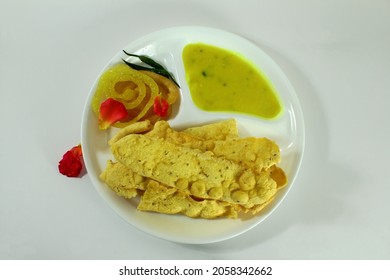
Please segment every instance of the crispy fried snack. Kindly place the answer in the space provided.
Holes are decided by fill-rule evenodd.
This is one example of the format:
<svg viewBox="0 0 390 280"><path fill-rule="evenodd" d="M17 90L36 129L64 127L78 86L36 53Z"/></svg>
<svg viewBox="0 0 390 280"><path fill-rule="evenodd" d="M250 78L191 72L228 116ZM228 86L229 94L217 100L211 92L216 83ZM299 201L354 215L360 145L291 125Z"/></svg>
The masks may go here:
<svg viewBox="0 0 390 280"><path fill-rule="evenodd" d="M238 215L235 207L228 203L215 200L201 200L192 198L191 196L177 189L165 186L155 181L150 180L138 206L138 209L144 211L150 211L168 214L183 214L190 217L195 218L199 217L200 218L212 219L220 217L237 218Z"/></svg>
<svg viewBox="0 0 390 280"><path fill-rule="evenodd" d="M137 190L145 190L146 186L149 181L150 180L136 173L135 173L124 165L118 162L114 162L110 160L107 161L106 169L100 174L100 179L105 182L107 186L120 196L129 199L134 197L138 194Z"/></svg>
<svg viewBox="0 0 390 280"><path fill-rule="evenodd" d="M261 138L249 137L245 138L231 137L225 137L228 135L235 135L235 132L231 133L231 131L221 133L219 137L222 140L216 140L207 137L213 137L216 135L211 132L211 127L206 127L201 130L192 129L192 130L187 129L186 132L182 132L172 129L166 121L159 121L154 125L153 129L146 134L151 137L161 138L173 143L195 149L199 149L202 151L211 151L217 156L223 157L234 162L242 164L260 173L261 172L280 162L280 150L276 143L266 138ZM202 135L200 131L205 132L206 138L202 138Z"/></svg>
<svg viewBox="0 0 390 280"><path fill-rule="evenodd" d="M113 143L127 135L132 134L136 134L146 132L152 129L153 125L150 120L146 120L138 122L129 125L121 129L113 138L108 141L109 145L112 145Z"/></svg>
<svg viewBox="0 0 390 280"><path fill-rule="evenodd" d="M205 140L225 140L231 138L238 138L239 136L236 121L233 119L225 120L213 123L200 126L186 128L183 132L199 138Z"/></svg>
<svg viewBox="0 0 390 280"><path fill-rule="evenodd" d="M118 162L109 161L105 170L100 177L110 188L120 196L128 198L141 194L141 201L137 209L144 211L150 211L171 214L181 214L191 217L205 218L210 219L220 217L236 218L239 212L248 213L254 215L259 212L272 202L278 190L287 184L287 177L283 170L276 165L280 160L280 154L278 146L272 141L265 138L239 138L236 124L234 120L228 120L191 128L180 131L173 130L166 121L159 121L152 125L150 121L143 121L132 124L120 130L109 142L113 154Z"/></svg>
<svg viewBox="0 0 390 280"><path fill-rule="evenodd" d="M246 208L241 206L242 205L235 205L235 207L236 211L240 212L249 213L252 215L254 215L258 213L268 206L270 204L271 204L275 197L276 196L272 196L270 199L265 202L261 204L256 205L250 208Z"/></svg>
<svg viewBox="0 0 390 280"><path fill-rule="evenodd" d="M160 138L151 138L145 135L131 134L114 143L111 147L111 151L116 159L127 167L132 169L136 173L160 182L168 186L182 190L187 193L203 199L214 199L242 205L246 208L250 208L258 204L262 204L275 194L277 185L267 172L263 172L256 174L252 171L238 164L221 157L217 157L210 152L204 152L186 147L177 145Z"/></svg>
<svg viewBox="0 0 390 280"><path fill-rule="evenodd" d="M122 164L117 162L113 162L109 160L106 168L100 177L117 195L129 199L137 196L140 190L144 191L137 209L144 211L150 211L168 214L178 214L180 213L193 218L197 217L211 219L219 217L236 218L238 209L228 203L215 200L210 200L198 199L179 190L165 186L148 178L143 177L133 172Z"/></svg>
<svg viewBox="0 0 390 280"><path fill-rule="evenodd" d="M274 165L267 169L267 172L269 172L270 176L277 184L278 190L286 185L287 185L288 179L287 181L287 176L282 168L279 167L275 165Z"/></svg>
<svg viewBox="0 0 390 280"><path fill-rule="evenodd" d="M146 136L162 138L177 144L206 151L212 151L215 155L225 157L230 160L238 162L261 172L264 169L269 172L271 177L277 184L278 188L287 185L287 176L282 169L275 165L280 162L280 152L278 146L272 141L265 138L256 138L252 137L239 139L235 120L228 120L197 127L193 127L180 131L173 130L166 121L158 121L154 125L148 120L132 124L120 130L109 142L110 145L127 135L137 133L142 133L146 132ZM212 137L219 138L215 141ZM243 153L237 152L238 151L243 151Z"/></svg>

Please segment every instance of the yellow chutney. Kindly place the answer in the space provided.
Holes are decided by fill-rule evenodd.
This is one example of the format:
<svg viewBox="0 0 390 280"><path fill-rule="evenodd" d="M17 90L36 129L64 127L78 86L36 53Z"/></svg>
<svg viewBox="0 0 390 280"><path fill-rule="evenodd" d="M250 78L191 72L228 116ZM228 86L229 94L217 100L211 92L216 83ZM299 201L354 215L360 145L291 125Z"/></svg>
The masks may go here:
<svg viewBox="0 0 390 280"><path fill-rule="evenodd" d="M187 44L182 53L187 83L189 87L192 98L196 106L205 111L231 112L247 114L269 119L277 117L281 111L282 107L277 94L267 79L249 62L244 59L239 55L221 48L201 43Z"/></svg>

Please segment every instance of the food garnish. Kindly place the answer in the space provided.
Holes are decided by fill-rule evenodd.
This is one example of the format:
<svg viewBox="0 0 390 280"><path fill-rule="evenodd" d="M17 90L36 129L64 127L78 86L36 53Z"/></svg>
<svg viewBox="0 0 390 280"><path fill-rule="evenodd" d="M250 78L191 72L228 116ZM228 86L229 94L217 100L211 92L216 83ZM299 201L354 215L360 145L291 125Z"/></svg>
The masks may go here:
<svg viewBox="0 0 390 280"><path fill-rule="evenodd" d="M155 61L151 58L147 56L143 55L132 54L127 52L124 49L123 51L126 55L139 58L139 60L152 67L147 67L137 64L131 63L123 59L122 59L124 63L128 65L130 67L136 70L143 70L150 71L163 76L171 80L180 88L179 84L178 84L174 78L164 66Z"/></svg>
<svg viewBox="0 0 390 280"><path fill-rule="evenodd" d="M102 129L106 129L110 126L118 121L125 119L128 115L128 113L124 104L112 98L109 98L102 103L101 103L99 111L99 128Z"/></svg>
<svg viewBox="0 0 390 280"><path fill-rule="evenodd" d="M82 150L81 145L77 145L72 148L65 153L60 161L58 165L59 172L64 175L68 177L78 177L80 174L83 167L82 160Z"/></svg>
<svg viewBox="0 0 390 280"><path fill-rule="evenodd" d="M154 106L153 106L155 114L161 117L166 117L166 116L168 113L169 108L169 104L166 100L161 98L160 96L156 96L154 102Z"/></svg>

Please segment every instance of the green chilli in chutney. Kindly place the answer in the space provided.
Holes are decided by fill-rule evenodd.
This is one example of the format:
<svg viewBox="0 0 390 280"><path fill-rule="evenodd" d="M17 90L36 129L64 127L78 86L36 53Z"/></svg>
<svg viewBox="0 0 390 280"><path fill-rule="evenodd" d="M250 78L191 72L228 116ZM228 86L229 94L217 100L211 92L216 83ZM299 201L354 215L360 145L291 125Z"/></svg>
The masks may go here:
<svg viewBox="0 0 390 280"><path fill-rule="evenodd" d="M185 46L182 54L187 81L193 101L201 109L206 111L233 112L252 115L267 119L272 119L278 116L282 110L282 106L277 94L265 76L249 62L239 55L227 50L217 47L201 43L193 43Z"/></svg>

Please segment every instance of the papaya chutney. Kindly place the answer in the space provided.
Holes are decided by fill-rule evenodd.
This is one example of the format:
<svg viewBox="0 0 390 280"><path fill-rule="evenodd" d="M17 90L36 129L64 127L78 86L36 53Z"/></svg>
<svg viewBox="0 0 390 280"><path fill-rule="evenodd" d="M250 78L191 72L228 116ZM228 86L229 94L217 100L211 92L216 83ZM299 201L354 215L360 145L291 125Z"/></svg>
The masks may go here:
<svg viewBox="0 0 390 280"><path fill-rule="evenodd" d="M278 116L282 112L282 107L277 94L265 77L249 62L244 59L239 55L227 50L217 47L201 43L193 43L185 46L183 50L182 55L186 75L186 79L194 104L204 111L233 112L246 114L268 119L272 119Z"/></svg>

